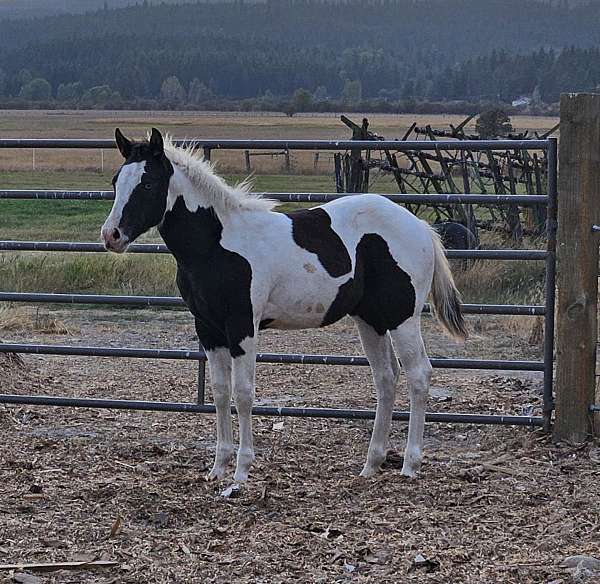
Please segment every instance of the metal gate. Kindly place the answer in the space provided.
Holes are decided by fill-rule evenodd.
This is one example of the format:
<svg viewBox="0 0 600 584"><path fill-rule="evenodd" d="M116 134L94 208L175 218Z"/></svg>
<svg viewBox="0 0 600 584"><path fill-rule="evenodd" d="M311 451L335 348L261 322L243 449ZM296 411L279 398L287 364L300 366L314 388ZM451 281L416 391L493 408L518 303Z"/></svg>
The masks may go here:
<svg viewBox="0 0 600 584"><path fill-rule="evenodd" d="M465 359L431 359L432 366L438 368L525 371L543 372L543 416L516 416L450 413L427 413L426 420L433 422L521 425L549 427L553 408L553 372L557 182L557 140L551 138L546 140L443 141L382 141L240 140L200 140L196 142L208 160L213 149L256 150L396 150L543 150L547 153L548 167L547 193L534 195L484 195L453 193L432 195L380 194L397 203L547 205L547 250L448 250L447 257L455 259L471 258L507 261L537 260L545 262L545 301L543 305L509 305L463 304L465 314L520 315L544 316L544 361L485 360ZM47 345L20 343L0 343L0 352L61 355L196 360L199 364L197 403L77 398L54 396L0 394L0 403L53 406L107 408L198 413L215 413L215 406L204 401L204 388L206 356L203 350ZM119 306L185 306L179 297L5 292L0 292L0 301L41 303L92 304ZM374 418L374 410L257 406L252 411L257 415L338 418ZM367 358L361 356L258 353L257 363L303 364L368 366ZM76 191L0 190L0 199L71 200L113 200L113 191ZM18 241L0 241L0 251L84 252L105 253L104 247L97 243ZM115 148L114 142L108 140L0 139L0 148L75 148L98 149ZM336 193L312 193L268 192L265 196L284 202L324 203L348 195ZM169 253L163 244L132 244L127 251L134 253ZM407 420L410 413L396 410L392 419Z"/></svg>

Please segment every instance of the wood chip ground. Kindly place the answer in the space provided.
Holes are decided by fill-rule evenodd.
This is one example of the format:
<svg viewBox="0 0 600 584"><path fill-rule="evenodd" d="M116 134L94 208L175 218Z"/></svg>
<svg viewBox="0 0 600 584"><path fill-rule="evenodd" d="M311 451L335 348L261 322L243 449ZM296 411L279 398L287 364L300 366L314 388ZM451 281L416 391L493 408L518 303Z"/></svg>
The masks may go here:
<svg viewBox="0 0 600 584"><path fill-rule="evenodd" d="M254 418L257 461L248 484L228 499L219 495L231 482L208 483L203 480L214 455L214 416L0 405L0 564L107 561L119 564L96 569L32 573L40 582L213 583L353 582L510 583L571 582L569 573L559 565L565 557L578 554L600 557L600 450L596 442L583 445L554 444L541 431L528 428L427 424L425 462L418 480L407 480L399 474L407 425L394 422L391 453L384 472L370 481L356 477L364 460L372 422L361 421L271 418ZM188 362L25 356L22 364L0 360L1 392L179 401L194 401L196 365ZM68 336L24 330L0 331L2 340L119 346L196 347L192 324L186 313L127 310L118 312L78 309L52 312L72 333ZM257 385L257 404L364 408L375 405L369 369L356 367L259 365ZM541 377L536 374L436 370L428 410L540 415ZM528 345L528 335L498 318L470 319L474 333L465 348L451 343L430 320L426 324L429 356L540 359L540 347ZM318 331L265 332L261 346L263 351L360 354L360 345L351 321ZM17 571L0 573L0 581L26 581ZM397 408L407 408L404 382L398 392Z"/></svg>

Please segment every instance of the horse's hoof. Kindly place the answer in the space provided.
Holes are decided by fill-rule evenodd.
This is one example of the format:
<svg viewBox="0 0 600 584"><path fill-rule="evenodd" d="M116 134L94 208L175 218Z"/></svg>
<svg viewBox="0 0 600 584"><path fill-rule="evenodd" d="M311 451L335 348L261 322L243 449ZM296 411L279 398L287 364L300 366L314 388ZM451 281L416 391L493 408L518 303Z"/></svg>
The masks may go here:
<svg viewBox="0 0 600 584"><path fill-rule="evenodd" d="M225 490L221 492L220 496L223 498L234 498L238 496L239 496L241 489L241 485L237 483L234 483L226 489Z"/></svg>
<svg viewBox="0 0 600 584"><path fill-rule="evenodd" d="M249 475L248 471L242 471L236 470L235 474L234 475L234 481L237 483L243 483L247 481Z"/></svg>
<svg viewBox="0 0 600 584"><path fill-rule="evenodd" d="M416 478L418 474L418 469L406 466L403 466L401 473L402 476L412 479Z"/></svg>
<svg viewBox="0 0 600 584"><path fill-rule="evenodd" d="M205 480L208 482L217 481L223 479L225 475L225 468L214 468L206 475Z"/></svg>
<svg viewBox="0 0 600 584"><path fill-rule="evenodd" d="M369 467L365 466L360 473L359 476L363 478L371 478L377 474L378 473L378 469L373 467Z"/></svg>

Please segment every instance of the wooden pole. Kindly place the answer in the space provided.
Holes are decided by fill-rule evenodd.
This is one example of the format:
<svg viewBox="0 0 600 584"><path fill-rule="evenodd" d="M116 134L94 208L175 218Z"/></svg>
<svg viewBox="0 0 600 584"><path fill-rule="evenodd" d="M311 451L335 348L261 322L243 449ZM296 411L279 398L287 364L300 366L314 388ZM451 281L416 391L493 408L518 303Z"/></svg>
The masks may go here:
<svg viewBox="0 0 600 584"><path fill-rule="evenodd" d="M556 408L554 439L580 442L586 439L592 431L592 415L589 408L594 403L595 383L597 327L598 258L599 235L593 232L592 226L600 223L600 94L562 94L561 99L561 127L559 159L557 278Z"/></svg>

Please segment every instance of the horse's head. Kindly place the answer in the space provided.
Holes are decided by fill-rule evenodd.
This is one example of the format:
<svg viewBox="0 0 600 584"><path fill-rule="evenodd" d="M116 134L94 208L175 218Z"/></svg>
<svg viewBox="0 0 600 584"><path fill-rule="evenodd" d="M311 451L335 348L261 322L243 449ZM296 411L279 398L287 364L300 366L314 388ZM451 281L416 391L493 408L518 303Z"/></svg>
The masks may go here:
<svg viewBox="0 0 600 584"><path fill-rule="evenodd" d="M117 127L115 134L117 146L125 161L112 180L115 196L112 209L101 230L101 236L106 249L119 253L125 252L129 244L150 228L160 223L166 210L168 190L173 168L164 151L163 138L159 131L153 128L150 139L142 142L133 142L126 138Z"/></svg>

